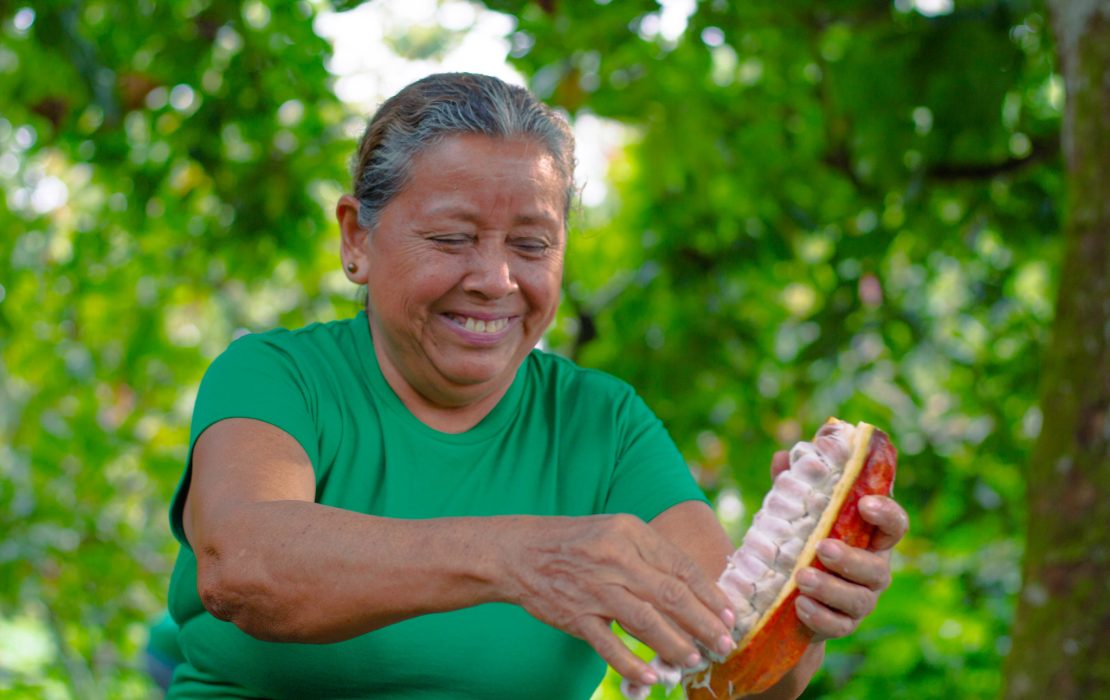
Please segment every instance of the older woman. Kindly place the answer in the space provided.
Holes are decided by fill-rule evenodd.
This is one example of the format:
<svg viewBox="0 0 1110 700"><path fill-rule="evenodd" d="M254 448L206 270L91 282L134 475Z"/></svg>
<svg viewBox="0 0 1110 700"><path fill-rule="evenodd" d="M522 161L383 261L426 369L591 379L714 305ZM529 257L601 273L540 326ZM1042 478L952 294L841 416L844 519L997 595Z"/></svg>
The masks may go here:
<svg viewBox="0 0 1110 700"><path fill-rule="evenodd" d="M350 281L367 286L366 310L348 320L243 336L213 363L200 387L193 419L189 462L172 507L172 527L182 546L169 593L184 655L170 690L170 697L586 698L596 688L607 662L626 677L652 683L654 675L609 630L614 619L674 665L699 662L696 642L723 653L731 647L732 610L713 582L732 548L661 424L627 384L534 349L557 310L573 182L573 138L564 120L525 91L485 76L448 73L413 83L383 105L365 130L355 168L354 192L337 203L344 269ZM845 635L871 608L890 575L885 554L840 547L839 557L809 590L804 619L822 637ZM905 532L905 513L888 499L874 499L865 514L886 532L882 550ZM820 643L771 695L797 696L821 661Z"/></svg>

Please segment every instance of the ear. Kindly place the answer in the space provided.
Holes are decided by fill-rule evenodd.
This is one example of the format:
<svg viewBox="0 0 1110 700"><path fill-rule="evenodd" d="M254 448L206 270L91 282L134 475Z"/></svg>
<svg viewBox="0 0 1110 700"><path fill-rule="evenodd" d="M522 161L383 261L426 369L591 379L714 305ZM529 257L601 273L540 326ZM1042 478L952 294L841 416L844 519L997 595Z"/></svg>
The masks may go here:
<svg viewBox="0 0 1110 700"><path fill-rule="evenodd" d="M346 194L340 197L336 207L336 217L339 224L341 236L341 261L344 273L349 280L357 284L367 284L369 262L368 245L368 230L360 226L358 221L359 201L351 195Z"/></svg>

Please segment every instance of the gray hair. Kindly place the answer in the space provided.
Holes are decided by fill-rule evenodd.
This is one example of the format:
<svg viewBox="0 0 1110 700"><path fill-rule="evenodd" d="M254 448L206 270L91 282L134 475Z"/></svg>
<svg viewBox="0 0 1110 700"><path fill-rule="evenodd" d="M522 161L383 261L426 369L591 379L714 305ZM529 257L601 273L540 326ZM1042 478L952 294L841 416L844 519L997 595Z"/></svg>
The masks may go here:
<svg viewBox="0 0 1110 700"><path fill-rule="evenodd" d="M480 134L498 138L526 137L535 139L546 148L565 184L564 221L568 214L574 194L574 137L565 117L539 101L528 91L490 76L466 73L443 73L426 77L409 85L383 103L370 120L362 137L353 163L354 195L359 201L359 225L370 230L377 224L381 211L408 183L413 157L446 137L455 134Z"/></svg>

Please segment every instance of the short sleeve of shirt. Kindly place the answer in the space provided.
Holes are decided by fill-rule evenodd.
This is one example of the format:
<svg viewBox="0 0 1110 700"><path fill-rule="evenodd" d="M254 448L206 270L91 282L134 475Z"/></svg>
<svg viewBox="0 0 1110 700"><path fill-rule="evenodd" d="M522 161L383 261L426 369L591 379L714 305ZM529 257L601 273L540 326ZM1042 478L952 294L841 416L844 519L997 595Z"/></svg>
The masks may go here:
<svg viewBox="0 0 1110 700"><path fill-rule="evenodd" d="M312 413L312 385L286 348L272 341L271 333L246 335L233 342L210 366L200 384L192 417L187 467L173 498L170 511L172 531L181 544L187 547L182 524L184 503L191 477L192 455L197 439L209 427L222 420L232 418L251 418L271 424L289 434L302 446L314 467L318 465L319 451L316 425Z"/></svg>
<svg viewBox="0 0 1110 700"><path fill-rule="evenodd" d="M632 513L647 522L674 505L689 500L708 501L696 483L684 459L660 420L652 412L641 398L629 387L627 396L622 402L618 421L621 443L605 508L606 513Z"/></svg>

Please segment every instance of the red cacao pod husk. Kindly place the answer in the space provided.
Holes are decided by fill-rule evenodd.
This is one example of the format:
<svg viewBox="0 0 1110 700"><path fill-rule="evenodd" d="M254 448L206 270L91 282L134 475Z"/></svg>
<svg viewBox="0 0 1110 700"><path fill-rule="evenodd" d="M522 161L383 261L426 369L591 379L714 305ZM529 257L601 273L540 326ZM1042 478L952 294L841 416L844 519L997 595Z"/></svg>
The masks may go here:
<svg viewBox="0 0 1110 700"><path fill-rule="evenodd" d="M869 548L878 528L863 520L858 509L859 499L867 495L888 495L892 492L897 460L896 451L886 433L866 423L860 423L855 428L852 452L815 529L809 536L793 570L776 598L755 624L738 642L737 647L727 658L683 679L689 700L721 700L725 698L738 698L765 691L774 685L799 662L812 640L812 632L797 616L795 605L799 593L794 579L800 569L806 566L826 569L816 558L816 545L825 538L838 539L853 547Z"/></svg>

